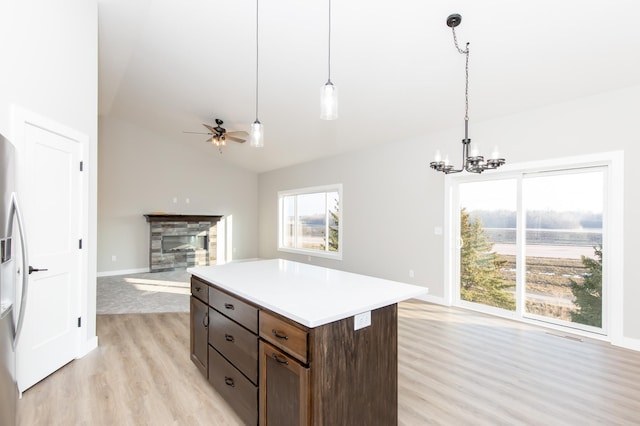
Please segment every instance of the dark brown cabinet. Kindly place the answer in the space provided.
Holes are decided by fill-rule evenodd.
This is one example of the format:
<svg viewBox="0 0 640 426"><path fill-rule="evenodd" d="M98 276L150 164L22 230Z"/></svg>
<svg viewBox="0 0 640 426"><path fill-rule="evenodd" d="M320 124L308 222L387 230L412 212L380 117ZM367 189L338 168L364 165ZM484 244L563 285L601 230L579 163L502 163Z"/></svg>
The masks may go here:
<svg viewBox="0 0 640 426"><path fill-rule="evenodd" d="M310 425L309 406L309 369L291 356L268 343L261 341L260 346L260 425L272 425L289 426Z"/></svg>
<svg viewBox="0 0 640 426"><path fill-rule="evenodd" d="M254 334L212 308L210 308L209 313L210 322L209 333L209 344L228 360L232 361L233 365L245 375L254 385L258 385L258 336Z"/></svg>
<svg viewBox="0 0 640 426"><path fill-rule="evenodd" d="M239 371L230 361L225 358L214 348L210 345L209 350L209 382L236 412L246 425L256 425L258 420L258 388Z"/></svg>
<svg viewBox="0 0 640 426"><path fill-rule="evenodd" d="M371 311L370 325L355 330L353 316L310 328L263 307L255 305L209 283L206 304L199 298L192 296L192 358L201 370L200 360L205 359L209 381L246 424L267 426L300 425L397 425L397 305L393 304ZM208 348L204 359L194 353L202 347L202 338ZM199 285L203 282L193 276L192 282Z"/></svg>
<svg viewBox="0 0 640 426"><path fill-rule="evenodd" d="M192 296L190 304L190 347L191 359L205 377L208 377L208 327L209 323L208 306L197 298Z"/></svg>
<svg viewBox="0 0 640 426"><path fill-rule="evenodd" d="M286 424L313 425L397 425L397 304L371 311L371 325L354 330L354 316L309 329L296 322L266 310L261 310L259 323L260 339L260 424L273 426Z"/></svg>

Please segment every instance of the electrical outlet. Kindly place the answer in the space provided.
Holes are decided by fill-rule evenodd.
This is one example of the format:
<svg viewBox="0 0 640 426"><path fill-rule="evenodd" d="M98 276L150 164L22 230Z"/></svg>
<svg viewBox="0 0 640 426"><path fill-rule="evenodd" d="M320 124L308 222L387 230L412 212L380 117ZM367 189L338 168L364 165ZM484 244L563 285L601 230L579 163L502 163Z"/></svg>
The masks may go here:
<svg viewBox="0 0 640 426"><path fill-rule="evenodd" d="M173 197L173 200L172 200L175 205L178 201L178 198L177 197Z"/></svg>
<svg viewBox="0 0 640 426"><path fill-rule="evenodd" d="M410 278L414 278L414 271L415 270L411 269L409 271L409 276Z"/></svg>
<svg viewBox="0 0 640 426"><path fill-rule="evenodd" d="M111 262L116 262L117 260L117 259L116 255L112 255L111 260L113 261Z"/></svg>
<svg viewBox="0 0 640 426"><path fill-rule="evenodd" d="M358 330L367 327L371 325L371 311L367 311L359 314L354 315L354 330Z"/></svg>

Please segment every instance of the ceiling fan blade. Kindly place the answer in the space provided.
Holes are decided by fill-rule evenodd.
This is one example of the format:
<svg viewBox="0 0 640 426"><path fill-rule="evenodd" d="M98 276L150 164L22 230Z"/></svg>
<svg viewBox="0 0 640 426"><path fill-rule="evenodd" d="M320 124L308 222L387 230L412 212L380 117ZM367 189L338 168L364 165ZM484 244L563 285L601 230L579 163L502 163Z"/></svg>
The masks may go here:
<svg viewBox="0 0 640 426"><path fill-rule="evenodd" d="M228 136L231 135L229 136L241 137L239 138L245 137L245 138L249 136L249 133L245 131L233 131L231 132L226 132L226 135Z"/></svg>
<svg viewBox="0 0 640 426"><path fill-rule="evenodd" d="M212 133L204 132L199 132L187 131L183 131L183 133L195 134L199 134L212 135Z"/></svg>
<svg viewBox="0 0 640 426"><path fill-rule="evenodd" d="M228 132L226 135L226 139L236 142L241 143L243 143L247 141L244 139L233 136L229 136Z"/></svg>
<svg viewBox="0 0 640 426"><path fill-rule="evenodd" d="M216 130L212 126L202 123L204 127L205 127L213 134L217 134Z"/></svg>

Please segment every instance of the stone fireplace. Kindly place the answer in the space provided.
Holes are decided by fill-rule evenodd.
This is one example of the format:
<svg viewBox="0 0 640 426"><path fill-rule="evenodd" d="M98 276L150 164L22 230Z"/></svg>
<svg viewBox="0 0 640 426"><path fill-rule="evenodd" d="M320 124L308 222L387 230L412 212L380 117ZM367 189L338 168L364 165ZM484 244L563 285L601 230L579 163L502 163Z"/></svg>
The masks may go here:
<svg viewBox="0 0 640 426"><path fill-rule="evenodd" d="M151 272L170 271L195 266L215 265L217 250L217 223L223 216L201 215L149 214L144 214L150 225L149 268Z"/></svg>

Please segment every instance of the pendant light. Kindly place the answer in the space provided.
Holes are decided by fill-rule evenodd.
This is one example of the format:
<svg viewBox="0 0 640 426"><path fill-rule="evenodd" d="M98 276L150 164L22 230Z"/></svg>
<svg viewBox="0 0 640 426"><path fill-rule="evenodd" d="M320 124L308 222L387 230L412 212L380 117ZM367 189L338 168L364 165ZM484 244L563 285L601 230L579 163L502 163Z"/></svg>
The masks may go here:
<svg viewBox="0 0 640 426"><path fill-rule="evenodd" d="M466 58L465 65L465 102L464 133L462 157L462 166L458 169L454 169L454 166L450 164L448 156L443 159L439 150L435 154L434 161L430 162L430 166L433 170L444 172L445 174L454 173L465 171L472 173L481 173L486 170L495 169L505 164L505 159L500 157L497 146L494 148L490 158L486 159L479 153L477 146L470 147L471 141L468 135L468 126L469 118L468 114L469 100L469 43L466 44L466 49L461 49L458 44L455 29L461 22L461 15L457 14L452 14L447 19L446 24L452 29L454 44L460 54L464 54Z"/></svg>
<svg viewBox="0 0 640 426"><path fill-rule="evenodd" d="M331 0L329 0L329 21L328 29L329 27L328 36L328 81L321 89L320 105L321 109L320 118L324 120L334 120L338 118L338 89L331 81L331 5Z"/></svg>
<svg viewBox="0 0 640 426"><path fill-rule="evenodd" d="M258 99L259 87L258 83L259 47L259 32L258 34L259 15L258 0L256 0L256 87L256 97L255 95L256 103L256 116L255 120L252 124L250 130L250 146L253 147L259 148L264 146L264 131L262 123L258 120Z"/></svg>

